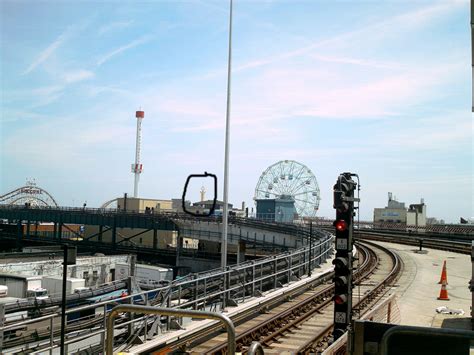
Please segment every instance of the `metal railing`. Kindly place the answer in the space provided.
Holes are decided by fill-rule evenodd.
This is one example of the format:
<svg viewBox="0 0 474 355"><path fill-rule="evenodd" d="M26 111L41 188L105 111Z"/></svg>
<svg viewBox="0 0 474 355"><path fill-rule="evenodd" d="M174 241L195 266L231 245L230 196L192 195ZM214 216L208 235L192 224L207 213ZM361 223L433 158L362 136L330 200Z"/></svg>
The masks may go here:
<svg viewBox="0 0 474 355"><path fill-rule="evenodd" d="M149 315L149 314L170 316L189 317L203 319L211 319L219 321L226 327L228 338L227 345L229 354L234 355L236 343L235 329L233 324L229 317L220 313L204 311L187 310L164 308L159 308L146 306L128 305L119 305L112 309L107 318L106 355L113 355L114 335L114 321L116 316L123 312L139 313Z"/></svg>
<svg viewBox="0 0 474 355"><path fill-rule="evenodd" d="M252 342L248 350L247 354L250 355L263 355L264 353L264 349L262 345L259 342L255 341L253 342Z"/></svg>
<svg viewBox="0 0 474 355"><path fill-rule="evenodd" d="M163 217L183 219L191 219L195 220L198 219L182 212L159 211L149 212L148 213L144 210L139 210L133 211L114 208L69 207L37 206L9 205L0 203L0 210L40 210L64 212L72 212L92 214L138 216L143 218L160 216ZM424 226L408 225L406 223L388 222L376 222L360 221L359 225L361 229L397 230L405 232L411 231L413 232L418 231L424 233L433 233L458 234L472 236L474 235L474 224L428 224ZM311 222L316 227L332 227L333 220L324 218L315 218L310 221L306 219L295 220L294 222L288 222L278 221L278 217L273 214L262 214L263 218L229 216L229 222L236 221L258 221L263 223L294 226L307 225ZM210 216L208 217L199 217L199 220L222 221L222 216Z"/></svg>
<svg viewBox="0 0 474 355"><path fill-rule="evenodd" d="M253 297L258 297L264 292L281 286L306 274L327 259L332 253L333 236L326 233L324 238L316 240L311 247L307 246L294 251L246 262L229 267L224 271L220 269L215 269L207 272L192 274L174 281L170 285L152 290L101 302L95 304L73 308L66 311L68 318L66 345L77 344L81 340L88 339L97 346L104 345L106 316L115 305L122 303L157 306L184 310L187 309L207 311L211 309L218 311L232 304L244 302ZM0 327L0 353L6 349L12 349L16 351L25 347L2 336L19 328L36 328L29 338L25 338L25 343L34 343L28 345L29 349L36 349L50 353L59 346L57 329L52 326L58 324L59 312L41 317L6 325ZM142 318L130 320L128 324L136 324L147 321ZM80 314L91 313L97 315L91 318L85 318ZM43 328L34 326L39 322L50 325ZM169 321L166 325L166 330L169 330ZM182 318L177 320L182 323ZM79 316L77 320L72 319Z"/></svg>

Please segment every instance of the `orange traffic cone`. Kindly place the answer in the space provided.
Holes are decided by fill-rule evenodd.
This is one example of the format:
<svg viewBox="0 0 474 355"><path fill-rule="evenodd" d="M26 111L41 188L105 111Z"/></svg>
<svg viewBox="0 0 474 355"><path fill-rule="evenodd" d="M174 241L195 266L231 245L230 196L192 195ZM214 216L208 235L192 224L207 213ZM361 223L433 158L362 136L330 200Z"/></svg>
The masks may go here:
<svg viewBox="0 0 474 355"><path fill-rule="evenodd" d="M441 275L440 282L439 280L438 284L442 284L444 280L445 281L447 285L448 284L447 277L447 272L446 261L444 261L444 262Z"/></svg>
<svg viewBox="0 0 474 355"><path fill-rule="evenodd" d="M443 280L441 288L439 298L438 296L438 300L449 300L448 293L446 287L446 282L447 281Z"/></svg>

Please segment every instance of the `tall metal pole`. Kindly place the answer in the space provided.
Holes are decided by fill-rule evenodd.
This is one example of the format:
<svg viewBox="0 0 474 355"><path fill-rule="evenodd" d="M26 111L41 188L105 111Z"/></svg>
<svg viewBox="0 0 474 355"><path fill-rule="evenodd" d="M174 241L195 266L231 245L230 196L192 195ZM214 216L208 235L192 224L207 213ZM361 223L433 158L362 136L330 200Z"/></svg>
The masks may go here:
<svg viewBox="0 0 474 355"><path fill-rule="evenodd" d="M61 322L60 345L60 355L66 355L64 345L65 339L66 317L66 299L67 277L67 266L68 246L63 244L63 272L62 289L61 312Z"/></svg>
<svg viewBox="0 0 474 355"><path fill-rule="evenodd" d="M67 273L67 266L76 264L77 247L68 247L68 245L63 245L63 255L64 253L63 262L63 270L62 291L61 314L61 322L60 345L60 354L64 355L68 352L65 350L65 340L66 324L67 320L66 313Z"/></svg>
<svg viewBox="0 0 474 355"><path fill-rule="evenodd" d="M474 1L471 1L471 51L472 75L472 112L474 112Z"/></svg>
<svg viewBox="0 0 474 355"><path fill-rule="evenodd" d="M310 245L309 249L309 253L308 272L308 276L309 278L312 274L312 265L311 261L313 256L312 252L312 248L313 244L312 245L313 238L313 234L312 221L310 221L309 236L309 241L310 239L309 245Z"/></svg>
<svg viewBox="0 0 474 355"><path fill-rule="evenodd" d="M226 121L225 150L224 173L224 188L223 201L224 199L223 214L222 245L221 250L221 266L224 271L227 264L227 244L228 222L228 185L229 163L229 151L230 129L230 114L231 92L231 62L232 46L231 48L232 40L232 12L233 0L230 0L229 29L228 54L228 64L227 87L227 98Z"/></svg>

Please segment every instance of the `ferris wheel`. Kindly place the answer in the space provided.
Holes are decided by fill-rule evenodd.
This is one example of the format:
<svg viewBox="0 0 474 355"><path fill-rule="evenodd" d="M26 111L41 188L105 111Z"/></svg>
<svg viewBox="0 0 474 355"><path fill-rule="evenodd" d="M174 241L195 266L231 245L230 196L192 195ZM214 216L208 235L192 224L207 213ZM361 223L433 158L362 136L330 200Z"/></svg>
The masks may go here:
<svg viewBox="0 0 474 355"><path fill-rule="evenodd" d="M276 163L267 168L260 177L255 190L254 200L263 199L286 199L290 198L294 200L295 208L299 217L314 217L319 207L320 195L319 187L316 178L310 169L303 164L292 160L284 160Z"/></svg>

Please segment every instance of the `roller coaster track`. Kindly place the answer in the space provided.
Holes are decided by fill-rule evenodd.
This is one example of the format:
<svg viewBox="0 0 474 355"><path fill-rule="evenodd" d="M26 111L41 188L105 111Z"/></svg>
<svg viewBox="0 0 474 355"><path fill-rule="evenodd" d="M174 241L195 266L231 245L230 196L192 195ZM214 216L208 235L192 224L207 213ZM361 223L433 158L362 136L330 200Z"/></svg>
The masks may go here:
<svg viewBox="0 0 474 355"><path fill-rule="evenodd" d="M44 189L40 187L36 186L36 184L28 181L26 185L18 188L0 196L0 204L17 205L22 205L25 203L31 203L34 205L50 207L58 207L57 203L53 196Z"/></svg>

